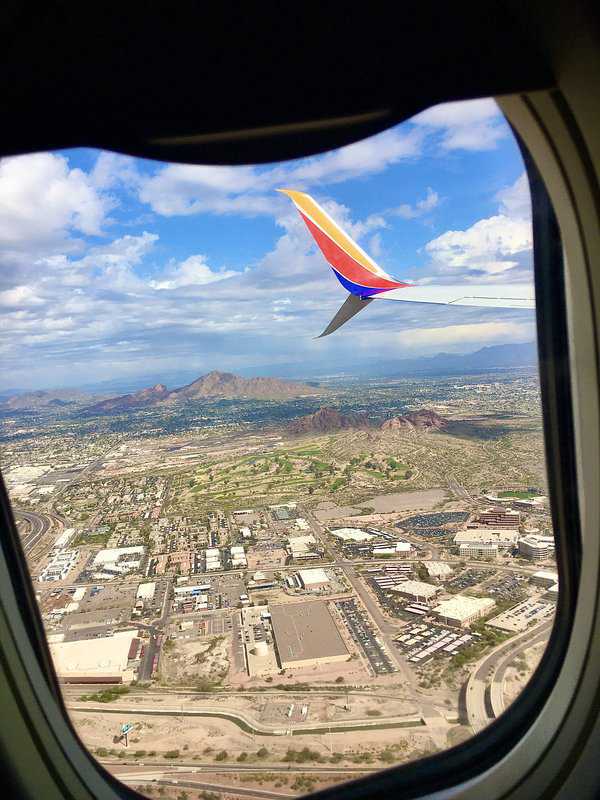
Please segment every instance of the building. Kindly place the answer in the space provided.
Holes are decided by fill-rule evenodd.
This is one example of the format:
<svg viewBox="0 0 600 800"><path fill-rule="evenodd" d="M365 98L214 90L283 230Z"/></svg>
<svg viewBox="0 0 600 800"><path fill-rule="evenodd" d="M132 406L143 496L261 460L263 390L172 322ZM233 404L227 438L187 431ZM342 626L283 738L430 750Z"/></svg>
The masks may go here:
<svg viewBox="0 0 600 800"><path fill-rule="evenodd" d="M496 543L499 550L510 550L517 546L519 535L518 530L511 530L487 528L468 528L468 529L457 533L454 538L454 544L459 547L463 544Z"/></svg>
<svg viewBox="0 0 600 800"><path fill-rule="evenodd" d="M133 546L135 547L111 548L100 550L96 555L92 564L92 568L113 575L122 575L132 571L139 570L145 555L146 548L142 546Z"/></svg>
<svg viewBox="0 0 600 800"><path fill-rule="evenodd" d="M220 549L216 548L208 548L205 552L205 567L206 571L213 571L222 569Z"/></svg>
<svg viewBox="0 0 600 800"><path fill-rule="evenodd" d="M54 554L45 568L44 568L37 579L41 582L51 582L64 580L75 565L79 558L79 552L76 550L57 550Z"/></svg>
<svg viewBox="0 0 600 800"><path fill-rule="evenodd" d="M230 547L231 564L234 569L247 568L247 561L245 553L244 547L240 545L234 545Z"/></svg>
<svg viewBox="0 0 600 800"><path fill-rule="evenodd" d="M136 599L139 600L151 602L154 599L156 587L156 583L152 582L138 584L139 585L137 590Z"/></svg>
<svg viewBox="0 0 600 800"><path fill-rule="evenodd" d="M425 582L413 580L408 580L391 587L389 590L412 601L428 603L432 601L441 588Z"/></svg>
<svg viewBox="0 0 600 800"><path fill-rule="evenodd" d="M545 588L550 588L559 582L558 573L554 571L538 571L531 576L530 582L535 585Z"/></svg>
<svg viewBox="0 0 600 800"><path fill-rule="evenodd" d="M533 561L544 560L548 559L554 556L555 546L554 538L550 536L546 536L533 534L529 534L520 538L518 542L519 554L525 558Z"/></svg>
<svg viewBox="0 0 600 800"><path fill-rule="evenodd" d="M316 551L316 540L314 536L310 534L309 535L297 536L290 536L288 540L288 546L290 554L294 560L301 559L319 558L319 554Z"/></svg>
<svg viewBox="0 0 600 800"><path fill-rule="evenodd" d="M450 599L443 601L434 608L434 612L443 624L460 627L464 627L470 624L479 618L489 613L495 606L495 601L490 598L478 598L459 595L456 595Z"/></svg>
<svg viewBox="0 0 600 800"><path fill-rule="evenodd" d="M342 637L330 613L326 603L322 601L313 601L309 602L270 606L271 621L279 664L282 669L310 667L326 663L339 662L348 660L349 654Z"/></svg>
<svg viewBox="0 0 600 800"><path fill-rule="evenodd" d="M497 542L472 542L459 545L459 555L463 558L478 558L495 559L498 555L498 546Z"/></svg>
<svg viewBox="0 0 600 800"><path fill-rule="evenodd" d="M487 509L478 515L478 520L481 525L503 528L518 528L520 523L520 512L499 506L494 506Z"/></svg>
<svg viewBox="0 0 600 800"><path fill-rule="evenodd" d="M453 570L451 566L445 562L435 561L427 561L422 563L427 571L428 576L435 579L443 579L453 575Z"/></svg>
<svg viewBox="0 0 600 800"><path fill-rule="evenodd" d="M310 530L310 526L306 519L298 517L295 521L295 526L298 530L305 531Z"/></svg>
<svg viewBox="0 0 600 800"><path fill-rule="evenodd" d="M131 662L139 658L138 630L118 631L112 636L66 642L50 643L50 649L55 669L60 681L66 683L126 683L135 679L137 664Z"/></svg>
<svg viewBox="0 0 600 800"><path fill-rule="evenodd" d="M373 535L359 528L340 528L336 529L330 529L331 534L345 542L349 541L360 542L368 541L374 537Z"/></svg>
<svg viewBox="0 0 600 800"><path fill-rule="evenodd" d="M304 589L311 590L316 590L329 587L330 580L324 569L320 568L316 568L312 569L301 570L297 573L300 584Z"/></svg>

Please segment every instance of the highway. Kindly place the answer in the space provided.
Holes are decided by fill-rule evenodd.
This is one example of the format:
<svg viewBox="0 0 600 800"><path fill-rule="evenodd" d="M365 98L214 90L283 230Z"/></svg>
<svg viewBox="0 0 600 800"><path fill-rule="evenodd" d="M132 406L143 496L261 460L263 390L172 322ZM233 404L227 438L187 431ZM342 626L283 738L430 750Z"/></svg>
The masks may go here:
<svg viewBox="0 0 600 800"><path fill-rule="evenodd" d="M77 704L72 702L68 704L68 710L91 713L104 713L124 715L195 717L221 718L232 722L247 732L261 736L274 736L295 735L363 730L375 730L400 728L421 727L424 723L419 715L401 716L374 719L360 718L337 723L325 722L295 723L292 728L262 723L239 710L226 710L219 706L210 706L200 709L186 709L183 704L166 708L126 706L122 705L111 707L84 702Z"/></svg>
<svg viewBox="0 0 600 800"><path fill-rule="evenodd" d="M160 761L144 758L143 763L134 764L113 759L98 758L99 762L113 773L121 778L123 773L127 774L135 770L147 770L151 767L163 768L159 772L168 772L169 774L231 772L260 773L271 772L328 774L359 773L381 769L381 767L374 767L369 765L336 767L328 765L290 764L280 765L268 763L250 765L237 763L194 762L187 762L179 760L176 764L165 765L164 760Z"/></svg>
<svg viewBox="0 0 600 800"><path fill-rule="evenodd" d="M267 800L280 800L284 798L292 798L298 795L275 791L270 791L259 787L255 788L237 785L227 785L210 782L194 780L194 770L187 773L181 773L179 777L175 778L166 770L155 770L151 772L130 772L118 774L114 773L122 782L131 785L138 786L153 782L162 785L188 789L202 790L222 793L227 792L239 796L263 798Z"/></svg>
<svg viewBox="0 0 600 800"><path fill-rule="evenodd" d="M489 685L502 680L507 666L517 655L548 636L553 625L552 621L542 623L538 626L524 632L497 647L489 653L473 667L466 689L465 700L469 723L475 733L488 726L497 714L490 716L486 704L486 691ZM497 703L497 709L500 714L505 705ZM496 678L502 668L502 677Z"/></svg>

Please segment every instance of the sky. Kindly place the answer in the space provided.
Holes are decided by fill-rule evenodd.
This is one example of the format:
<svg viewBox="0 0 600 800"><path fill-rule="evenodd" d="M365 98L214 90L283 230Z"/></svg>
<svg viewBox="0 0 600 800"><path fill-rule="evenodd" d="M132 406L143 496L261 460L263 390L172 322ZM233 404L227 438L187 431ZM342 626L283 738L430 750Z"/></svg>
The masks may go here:
<svg viewBox="0 0 600 800"><path fill-rule="evenodd" d="M534 313L525 310L453 308L376 301L332 337L315 340L346 297L288 198L275 191L282 187L309 191L388 274L417 283L532 283L532 242L530 200L523 163L510 129L494 102L486 99L436 106L377 136L322 155L268 165L224 167L166 164L103 151L80 149L34 154L0 160L0 362L3 388L54 388L185 371L235 370L294 364L307 375L312 364L346 371L359 361L427 356L439 352L469 352L486 345L534 340Z"/></svg>

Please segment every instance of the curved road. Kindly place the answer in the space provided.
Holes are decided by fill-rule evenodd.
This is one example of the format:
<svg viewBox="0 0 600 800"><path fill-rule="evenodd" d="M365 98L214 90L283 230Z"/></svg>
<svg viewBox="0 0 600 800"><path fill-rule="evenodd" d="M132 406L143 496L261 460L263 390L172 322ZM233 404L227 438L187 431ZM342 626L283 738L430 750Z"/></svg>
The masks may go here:
<svg viewBox="0 0 600 800"><path fill-rule="evenodd" d="M21 540L23 548L26 553L32 550L33 548L48 531L53 523L53 519L50 515L34 513L27 511L18 511L14 510L14 515L16 519L20 518L26 520L31 525L31 531L23 536Z"/></svg>
<svg viewBox="0 0 600 800"><path fill-rule="evenodd" d="M502 643L475 665L468 681L465 696L466 709L469 723L475 734L487 726L498 715L490 716L486 707L486 691L489 684L493 684L499 671L502 670L502 682L505 669L512 660L521 652L548 636L553 625L553 621L542 623L538 626L524 632L506 642ZM500 714L504 707L502 702L502 709L498 708Z"/></svg>

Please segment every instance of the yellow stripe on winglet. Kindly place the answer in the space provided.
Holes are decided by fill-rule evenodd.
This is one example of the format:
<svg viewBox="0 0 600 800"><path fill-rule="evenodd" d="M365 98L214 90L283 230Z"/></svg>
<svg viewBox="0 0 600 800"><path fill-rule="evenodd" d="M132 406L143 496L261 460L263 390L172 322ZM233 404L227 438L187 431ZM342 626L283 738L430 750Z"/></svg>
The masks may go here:
<svg viewBox="0 0 600 800"><path fill-rule="evenodd" d="M338 225L320 206L311 196L303 192L289 189L278 189L278 191L288 196L300 210L309 215L312 220L340 247L367 270L373 274L392 280L346 233Z"/></svg>

